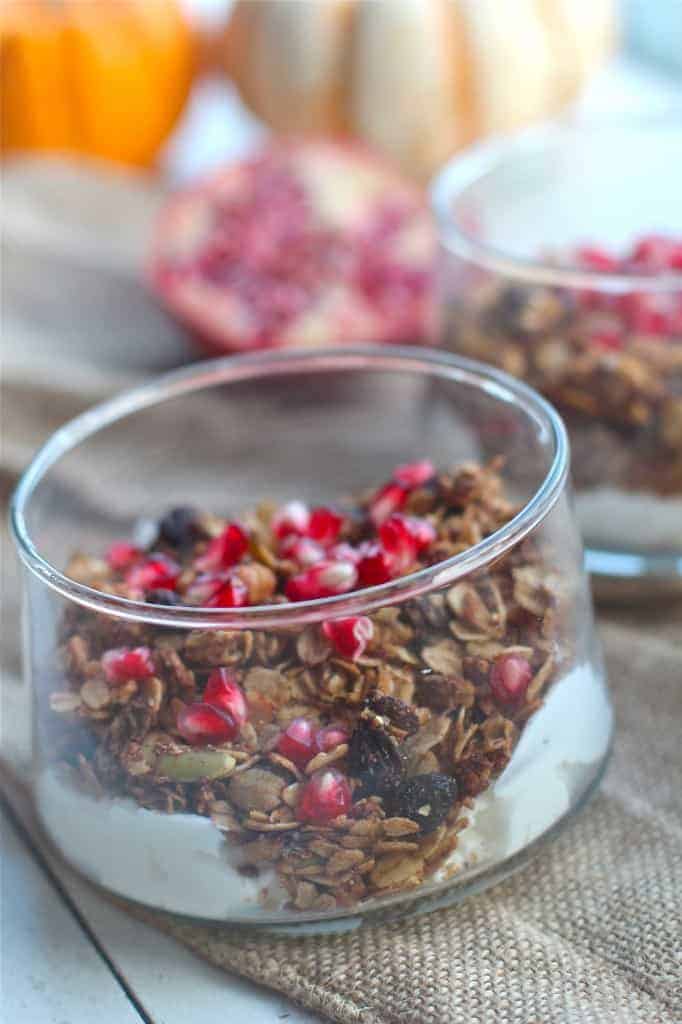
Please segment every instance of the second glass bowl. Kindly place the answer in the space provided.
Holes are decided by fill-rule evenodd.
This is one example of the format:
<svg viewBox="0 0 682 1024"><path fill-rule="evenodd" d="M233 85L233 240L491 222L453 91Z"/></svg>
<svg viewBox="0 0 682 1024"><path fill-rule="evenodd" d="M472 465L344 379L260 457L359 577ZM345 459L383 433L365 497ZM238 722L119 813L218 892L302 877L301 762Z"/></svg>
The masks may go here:
<svg viewBox="0 0 682 1024"><path fill-rule="evenodd" d="M432 186L441 242L440 290L443 343L453 351L490 362L530 382L555 403L565 419L571 440L577 512L587 549L587 565L603 591L617 597L682 589L682 206L678 173L682 158L682 117L650 121L609 121L583 125L560 124L534 130L513 139L477 146L445 168ZM634 251L641 257L620 265L610 255ZM667 257L661 254L661 235L676 241Z"/></svg>
<svg viewBox="0 0 682 1024"><path fill-rule="evenodd" d="M13 521L26 587L26 673L34 688L34 792L38 815L55 845L89 879L141 903L201 918L292 928L358 924L366 915L457 899L516 868L578 808L599 780L609 749L612 719L568 490L566 437L559 417L537 394L503 374L439 353L404 348L262 355L220 360L183 370L98 407L59 431L30 466L14 496ZM438 548L419 570L362 590L309 600L234 607L196 607L194 568L216 554L208 538L223 535L225 520L176 514L155 529L167 507L189 505L250 524L250 552L239 549L237 573L270 562L261 578L290 573L273 529L272 507L292 499L324 505L382 486L399 465L417 460L421 474L397 474L389 492L407 512L438 530ZM388 515L385 493L345 515L346 552ZM229 735L215 733L216 710L230 707ZM175 560L186 566L159 591L159 577ZM138 552L110 545L134 535ZM442 471L422 479L425 458ZM363 622L360 634L343 632L348 622ZM260 519L248 514L265 501Z"/></svg>

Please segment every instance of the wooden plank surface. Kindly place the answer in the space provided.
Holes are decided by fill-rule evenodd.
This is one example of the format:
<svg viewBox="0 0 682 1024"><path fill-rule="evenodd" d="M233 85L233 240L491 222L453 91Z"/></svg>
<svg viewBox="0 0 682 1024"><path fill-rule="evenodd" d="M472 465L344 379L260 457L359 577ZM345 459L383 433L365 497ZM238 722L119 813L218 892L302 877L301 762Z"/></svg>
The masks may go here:
<svg viewBox="0 0 682 1024"><path fill-rule="evenodd" d="M0 854L2 858L2 1020L8 1024L92 1024L97 1019L118 1024L139 1024L143 1018L34 858L6 814L0 810Z"/></svg>

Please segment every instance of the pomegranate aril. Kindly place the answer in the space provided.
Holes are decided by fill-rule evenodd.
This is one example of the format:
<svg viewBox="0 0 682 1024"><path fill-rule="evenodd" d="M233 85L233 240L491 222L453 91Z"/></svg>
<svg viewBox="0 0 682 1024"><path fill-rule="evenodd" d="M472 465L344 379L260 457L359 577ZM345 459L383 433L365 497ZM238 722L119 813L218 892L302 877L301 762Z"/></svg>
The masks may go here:
<svg viewBox="0 0 682 1024"><path fill-rule="evenodd" d="M197 746L210 745L218 745L235 739L239 731L239 725L230 714L204 702L195 702L181 709L177 717L177 727L180 734L187 743Z"/></svg>
<svg viewBox="0 0 682 1024"><path fill-rule="evenodd" d="M218 668L211 672L208 678L203 695L204 702L223 711L228 712L239 726L243 725L248 716L248 710L245 695L238 683L234 672L226 668Z"/></svg>
<svg viewBox="0 0 682 1024"><path fill-rule="evenodd" d="M328 558L335 561L347 561L356 566L362 556L361 551L346 542L341 542L328 549L326 553Z"/></svg>
<svg viewBox="0 0 682 1024"><path fill-rule="evenodd" d="M668 294L658 295L639 293L632 293L621 298L620 307L630 329L635 333L660 337L666 336L672 332L674 313L672 302Z"/></svg>
<svg viewBox="0 0 682 1024"><path fill-rule="evenodd" d="M304 767L318 751L315 729L313 724L310 720L303 717L299 717L292 720L279 738L276 748L279 753L300 767Z"/></svg>
<svg viewBox="0 0 682 1024"><path fill-rule="evenodd" d="M582 246L577 249L576 256L579 263L584 268L604 273L615 273L620 267L620 261L612 254L600 247L594 246Z"/></svg>
<svg viewBox="0 0 682 1024"><path fill-rule="evenodd" d="M243 607L249 605L249 593L248 588L244 582L236 576L232 576L226 582L222 583L212 595L203 602L203 606L209 608L230 608Z"/></svg>
<svg viewBox="0 0 682 1024"><path fill-rule="evenodd" d="M374 628L371 619L365 616L357 616L325 621L322 625L322 630L324 635L342 656L354 660L360 657L373 636Z"/></svg>
<svg viewBox="0 0 682 1024"><path fill-rule="evenodd" d="M302 501L292 501L280 507L274 515L271 522L271 528L276 538L280 540L291 534L302 536L307 533L310 517L309 508Z"/></svg>
<svg viewBox="0 0 682 1024"><path fill-rule="evenodd" d="M315 740L316 747L318 752L325 753L335 749L342 744L347 743L350 737L348 731L339 725L332 724L321 729L316 733Z"/></svg>
<svg viewBox="0 0 682 1024"><path fill-rule="evenodd" d="M291 534L281 542L279 552L282 557L296 561L303 568L308 568L326 558L325 550L321 545L312 539Z"/></svg>
<svg viewBox="0 0 682 1024"><path fill-rule="evenodd" d="M249 546L249 538L247 532L238 524L230 522L219 536L210 541L204 554L196 560L195 565L200 571L213 571L230 568L241 560L248 550Z"/></svg>
<svg viewBox="0 0 682 1024"><path fill-rule="evenodd" d="M390 555L393 574L398 575L404 572L414 563L417 553L417 544L412 532L407 518L399 514L393 514L379 527L379 536L382 547Z"/></svg>
<svg viewBox="0 0 682 1024"><path fill-rule="evenodd" d="M299 820L319 824L327 822L347 813L351 806L352 798L350 786L346 777L336 769L329 768L314 775L304 787L299 800L297 810L297 816Z"/></svg>
<svg viewBox="0 0 682 1024"><path fill-rule="evenodd" d="M125 583L131 588L145 591L162 589L167 590L174 590L181 570L177 563L162 553L153 553L142 562L131 567L125 575Z"/></svg>
<svg viewBox="0 0 682 1024"><path fill-rule="evenodd" d="M329 507L317 507L311 511L307 532L309 537L320 544L326 547L334 543L338 537L344 522L344 517L333 509Z"/></svg>
<svg viewBox="0 0 682 1024"><path fill-rule="evenodd" d="M430 460L423 460L412 463L400 465L394 470L393 476L393 480L403 487L409 490L418 488L433 478L436 472L434 465Z"/></svg>
<svg viewBox="0 0 682 1024"><path fill-rule="evenodd" d="M396 482L389 482L374 495L369 507L369 515L376 528L395 512L399 511L404 505L407 499L408 493L406 489Z"/></svg>
<svg viewBox="0 0 682 1024"><path fill-rule="evenodd" d="M358 563L357 568L359 582L362 587L369 587L383 584L393 578L393 557L378 544L367 544L364 549L362 557Z"/></svg>
<svg viewBox="0 0 682 1024"><path fill-rule="evenodd" d="M657 272L671 268L672 260L676 247L675 241L669 237L661 235L650 235L640 238L633 248L629 262L632 267Z"/></svg>
<svg viewBox="0 0 682 1024"><path fill-rule="evenodd" d="M101 657L101 664L106 680L111 683L119 683L131 680L143 680L154 676L156 670L151 650L147 647L130 648L129 646L107 650Z"/></svg>
<svg viewBox="0 0 682 1024"><path fill-rule="evenodd" d="M495 699L502 704L514 707L522 703L529 685L532 678L532 667L525 657L512 653L500 655L496 658L490 671L489 681L492 694Z"/></svg>
<svg viewBox="0 0 682 1024"><path fill-rule="evenodd" d="M615 329L603 329L593 331L590 336L590 342L594 347L609 351L617 351L622 349L624 344L624 338L622 333Z"/></svg>
<svg viewBox="0 0 682 1024"><path fill-rule="evenodd" d="M290 578L286 585L285 592L287 597L292 601L304 601L333 596L350 591L357 584L358 572L354 565L348 562L336 561L323 561L304 572Z"/></svg>
<svg viewBox="0 0 682 1024"><path fill-rule="evenodd" d="M142 551L136 546L127 542L122 541L111 544L107 552L107 561L110 568L115 571L120 572L128 568L140 559L143 555Z"/></svg>

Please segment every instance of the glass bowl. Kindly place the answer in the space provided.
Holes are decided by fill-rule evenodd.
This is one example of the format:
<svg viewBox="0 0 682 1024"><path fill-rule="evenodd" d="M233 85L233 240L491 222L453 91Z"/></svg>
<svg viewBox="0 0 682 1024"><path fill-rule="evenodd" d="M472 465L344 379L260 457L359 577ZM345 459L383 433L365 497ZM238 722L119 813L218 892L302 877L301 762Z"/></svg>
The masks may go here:
<svg viewBox="0 0 682 1024"><path fill-rule="evenodd" d="M445 167L433 184L432 197L440 231L440 332L446 348L492 363L526 380L554 402L564 418L571 438L577 513L587 551L587 564L600 591L618 597L682 590L682 212L678 170L682 156L682 117L651 121L611 120L580 125L561 123L474 148ZM673 261L659 260L661 234L676 238ZM638 256L624 263L611 255L631 252L634 242Z"/></svg>
<svg viewBox="0 0 682 1024"><path fill-rule="evenodd" d="M600 778L609 748L612 719L567 481L568 446L560 418L538 394L502 373L434 350L364 348L314 353L291 352L222 359L180 370L95 408L59 430L28 467L13 500L13 530L26 573L26 672L34 691L34 790L37 812L50 839L74 866L99 885L141 903L199 918L289 929L351 927L372 913L388 915L435 906L492 883L524 862L580 806ZM123 537L176 558L182 542L155 524L169 507L191 505L246 522L254 558L264 559L271 528L248 514L260 502L330 502L384 483L396 466L427 458L444 472L403 489L404 510L438 525L439 546L430 563L383 584L316 599L233 608L162 604L114 584L103 552ZM214 673L232 685L232 735L186 738L181 715L200 701L205 710ZM361 649L340 645L328 623L363 621ZM281 743L294 718L311 726L298 747ZM370 520L349 512L345 527L362 534ZM224 520L201 519L208 536L222 536ZM323 743L317 730L328 726L334 738Z"/></svg>

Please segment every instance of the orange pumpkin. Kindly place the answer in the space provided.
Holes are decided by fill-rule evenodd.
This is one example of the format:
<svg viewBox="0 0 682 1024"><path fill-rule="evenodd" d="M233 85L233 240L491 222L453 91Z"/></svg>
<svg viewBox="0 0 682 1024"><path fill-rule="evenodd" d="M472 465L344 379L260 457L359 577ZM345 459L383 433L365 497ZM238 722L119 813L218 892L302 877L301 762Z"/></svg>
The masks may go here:
<svg viewBox="0 0 682 1024"><path fill-rule="evenodd" d="M194 60L193 37L176 0L0 0L0 136L2 152L34 150L75 152L142 167L151 164L183 108L191 83Z"/></svg>

